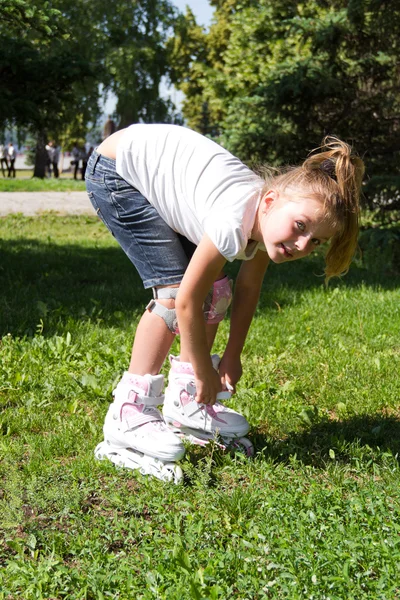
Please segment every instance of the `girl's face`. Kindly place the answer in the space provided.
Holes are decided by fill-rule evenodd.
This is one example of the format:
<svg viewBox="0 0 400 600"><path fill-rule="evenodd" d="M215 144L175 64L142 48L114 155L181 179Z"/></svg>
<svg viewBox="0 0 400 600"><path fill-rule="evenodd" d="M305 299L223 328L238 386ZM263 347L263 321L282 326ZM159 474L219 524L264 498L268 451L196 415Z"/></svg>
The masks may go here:
<svg viewBox="0 0 400 600"><path fill-rule="evenodd" d="M318 246L328 241L335 234L335 229L327 220L320 203L313 199L301 199L294 201L281 197L277 197L268 204L268 200L264 200L266 208L261 216L260 227L262 236L268 255L273 262L280 263L296 260L307 256Z"/></svg>

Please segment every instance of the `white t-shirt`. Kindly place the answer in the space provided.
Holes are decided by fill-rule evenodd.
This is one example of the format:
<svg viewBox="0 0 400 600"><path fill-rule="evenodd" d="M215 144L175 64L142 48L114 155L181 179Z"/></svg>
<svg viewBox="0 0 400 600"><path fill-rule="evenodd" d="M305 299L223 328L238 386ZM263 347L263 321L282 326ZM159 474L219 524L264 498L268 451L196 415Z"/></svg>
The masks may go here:
<svg viewBox="0 0 400 600"><path fill-rule="evenodd" d="M258 249L266 250L264 246L256 242L248 244L258 208L263 181L238 159L213 141L187 128L174 125L136 124L128 127L117 146L116 169L118 174L141 193L153 206L170 227L197 245L206 233L222 255L229 261L236 259L250 260Z"/></svg>
<svg viewBox="0 0 400 600"><path fill-rule="evenodd" d="M8 149L8 155L10 159L15 159L16 157L16 151L14 146L12 144Z"/></svg>

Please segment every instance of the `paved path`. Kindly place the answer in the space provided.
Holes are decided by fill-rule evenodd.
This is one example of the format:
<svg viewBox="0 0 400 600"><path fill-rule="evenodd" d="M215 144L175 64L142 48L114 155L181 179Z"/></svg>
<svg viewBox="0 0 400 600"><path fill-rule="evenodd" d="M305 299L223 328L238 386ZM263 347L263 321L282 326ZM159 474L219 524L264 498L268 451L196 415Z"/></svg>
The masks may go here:
<svg viewBox="0 0 400 600"><path fill-rule="evenodd" d="M4 216L12 213L21 213L28 216L37 215L45 211L54 211L60 214L84 214L93 215L95 212L89 200L86 192L0 192L0 216Z"/></svg>

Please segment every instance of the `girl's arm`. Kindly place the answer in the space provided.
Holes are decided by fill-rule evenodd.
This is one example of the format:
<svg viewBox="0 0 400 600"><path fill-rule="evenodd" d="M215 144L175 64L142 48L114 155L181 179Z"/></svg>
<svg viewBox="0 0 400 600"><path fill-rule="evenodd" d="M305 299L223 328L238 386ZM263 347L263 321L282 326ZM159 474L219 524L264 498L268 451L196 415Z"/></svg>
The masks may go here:
<svg viewBox="0 0 400 600"><path fill-rule="evenodd" d="M229 339L219 369L220 376L223 383L229 383L234 389L241 376L242 372L240 357L258 302L264 276L270 259L267 253L259 250L253 259L242 263L235 285L234 294L231 311Z"/></svg>
<svg viewBox="0 0 400 600"><path fill-rule="evenodd" d="M219 375L213 368L208 347L203 309L203 303L210 289L224 266L226 260L219 252L209 238L205 234L192 257L181 283L175 304L181 339L181 348L180 359L184 362L190 362L194 369L197 394L196 401L206 404L215 404L216 396L221 389L221 383Z"/></svg>

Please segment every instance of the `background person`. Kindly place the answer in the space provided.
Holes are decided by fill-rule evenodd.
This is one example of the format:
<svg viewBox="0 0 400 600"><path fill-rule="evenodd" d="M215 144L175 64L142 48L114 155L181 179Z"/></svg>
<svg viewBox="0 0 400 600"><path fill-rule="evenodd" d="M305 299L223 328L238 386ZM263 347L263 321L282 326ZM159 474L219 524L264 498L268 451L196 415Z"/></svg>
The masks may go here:
<svg viewBox="0 0 400 600"><path fill-rule="evenodd" d="M116 125L112 118L111 119L111 115L108 115L108 118L104 125L103 132L103 140L110 136L111 135L116 132Z"/></svg>
<svg viewBox="0 0 400 600"><path fill-rule="evenodd" d="M8 165L7 152L6 148L4 144L0 144L0 160L3 177L6 177L6 171L8 175Z"/></svg>
<svg viewBox="0 0 400 600"><path fill-rule="evenodd" d="M14 146L12 142L9 143L8 152L8 177L9 177L13 176L15 179L16 175L15 165L16 155L16 151Z"/></svg>
<svg viewBox="0 0 400 600"><path fill-rule="evenodd" d="M51 177L52 171L52 154L53 150L52 146L52 142L50 141L49 143L45 145L46 152L47 154L46 161L46 165L47 177Z"/></svg>
<svg viewBox="0 0 400 600"><path fill-rule="evenodd" d="M87 166L87 163L94 149L92 145L88 150L87 153L85 148L83 148L82 159L82 170L81 174L82 180L84 180Z"/></svg>
<svg viewBox="0 0 400 600"><path fill-rule="evenodd" d="M59 178L59 168L60 152L60 148L53 139L49 144L48 149L49 147L48 153L51 166L51 168L53 172L55 178Z"/></svg>
<svg viewBox="0 0 400 600"><path fill-rule="evenodd" d="M70 163L73 168L73 177L76 181L77 178L81 156L81 152L78 146L77 142L75 142L74 146L73 146L71 154L72 154L72 159L71 163Z"/></svg>

